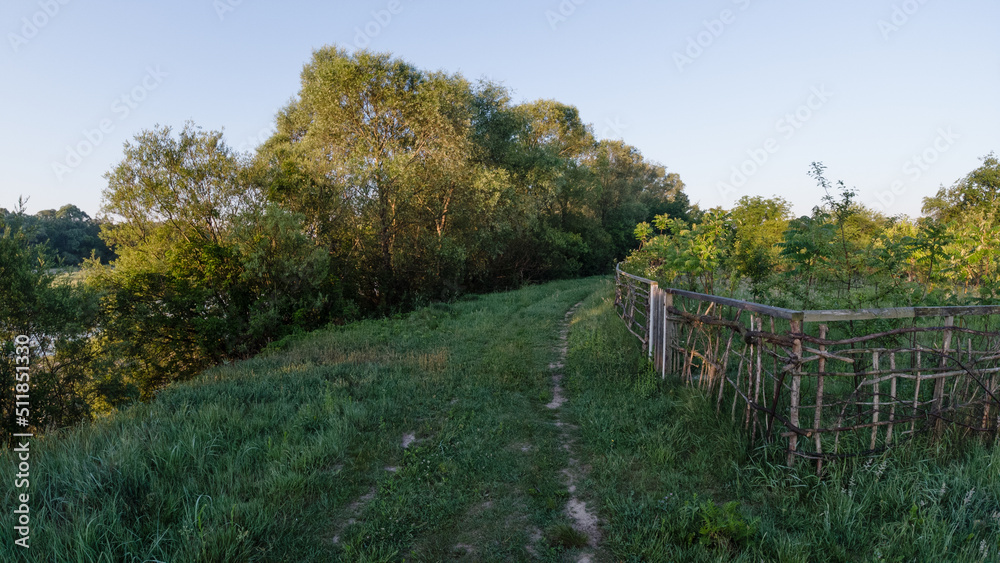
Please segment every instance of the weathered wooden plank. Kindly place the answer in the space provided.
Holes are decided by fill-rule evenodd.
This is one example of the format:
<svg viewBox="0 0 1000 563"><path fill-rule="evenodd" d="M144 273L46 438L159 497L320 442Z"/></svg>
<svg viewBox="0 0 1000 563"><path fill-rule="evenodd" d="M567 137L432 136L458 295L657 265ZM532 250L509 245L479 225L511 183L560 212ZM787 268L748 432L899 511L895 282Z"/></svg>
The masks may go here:
<svg viewBox="0 0 1000 563"><path fill-rule="evenodd" d="M897 396L897 377L893 377L891 380L890 395L891 406L890 415L890 423L888 427L886 438L886 446L891 445L892 437L896 412ZM895 353L890 353L890 371L896 371Z"/></svg>
<svg viewBox="0 0 1000 563"><path fill-rule="evenodd" d="M914 307L914 317L938 317L996 315L1000 314L1000 306L938 306L934 307Z"/></svg>
<svg viewBox="0 0 1000 563"><path fill-rule="evenodd" d="M716 296L672 288L664 288L664 291L676 295L703 302L729 306L739 309L781 319L790 320L802 320L803 312L784 308L769 306L735 299Z"/></svg>
<svg viewBox="0 0 1000 563"><path fill-rule="evenodd" d="M803 320L807 322L822 322L879 319L904 318L910 318L914 317L914 309L911 307L903 308L879 308L863 309L841 310L811 310L803 311Z"/></svg>
<svg viewBox="0 0 1000 563"><path fill-rule="evenodd" d="M941 306L937 307L913 307L879 308L832 310L807 310L802 312L804 322L842 321L880 319L911 318L992 315L1000 314L1000 306Z"/></svg>
<svg viewBox="0 0 1000 563"><path fill-rule="evenodd" d="M664 323L663 348L664 348L664 363L661 378L665 379L668 368L673 375L674 369L674 357L673 348L675 345L675 324L672 320L668 320L667 309L673 306L673 296L664 292L663 299L663 305L661 313Z"/></svg>
<svg viewBox="0 0 1000 563"><path fill-rule="evenodd" d="M653 281L650 285L648 305L647 308L647 337L649 345L647 358L655 363L658 341L656 329L656 318L655 313L658 294L658 284Z"/></svg>
<svg viewBox="0 0 1000 563"><path fill-rule="evenodd" d="M620 269L620 265L616 265L616 274L647 284L658 283L653 280L646 278L638 276L625 272Z"/></svg>
<svg viewBox="0 0 1000 563"><path fill-rule="evenodd" d="M935 383L933 394L934 400L933 409L936 413L942 410L945 386L945 378L940 378ZM944 332L942 352L940 360L940 367L943 368L947 367L952 338L952 332L949 330ZM945 320L945 326L950 327L954 325L954 316L948 316ZM935 424L936 430L940 433L943 429L943 421L939 418Z"/></svg>

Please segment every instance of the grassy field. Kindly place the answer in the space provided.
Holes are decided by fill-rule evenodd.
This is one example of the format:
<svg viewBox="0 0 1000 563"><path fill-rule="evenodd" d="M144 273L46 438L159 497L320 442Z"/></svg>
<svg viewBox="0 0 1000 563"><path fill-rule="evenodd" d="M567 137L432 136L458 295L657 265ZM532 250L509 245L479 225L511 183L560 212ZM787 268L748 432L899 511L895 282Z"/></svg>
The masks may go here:
<svg viewBox="0 0 1000 563"><path fill-rule="evenodd" d="M364 322L314 333L250 361L211 369L189 383L172 386L151 403L32 443L32 548L13 547L12 524L14 457L0 452L0 496L5 514L0 539L0 561L108 562L285 561L920 561L996 561L1000 556L1000 455L986 445L952 439L912 442L875 459L838 462L819 480L805 463L793 470L782 467L783 453L749 448L743 434L696 392L657 378L647 371L636 341L613 314L609 281L592 279L554 283L428 307L396 319ZM600 516L600 538L595 542L579 529L580 511ZM570 308L582 302L569 319L568 352L563 366L561 333ZM561 393L554 393L553 375L563 375Z"/></svg>

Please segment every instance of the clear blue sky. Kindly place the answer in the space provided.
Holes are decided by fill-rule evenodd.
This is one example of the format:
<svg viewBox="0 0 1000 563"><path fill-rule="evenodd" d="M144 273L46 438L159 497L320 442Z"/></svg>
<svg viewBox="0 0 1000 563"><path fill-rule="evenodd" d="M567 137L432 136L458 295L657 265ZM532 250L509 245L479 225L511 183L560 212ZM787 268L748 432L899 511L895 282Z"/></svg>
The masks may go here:
<svg viewBox="0 0 1000 563"><path fill-rule="evenodd" d="M557 0L486 2L407 0L345 1L173 0L169 2L96 0L8 0L0 5L0 132L0 207L12 208L19 195L30 196L29 213L73 203L96 216L106 173L121 159L123 142L156 123L180 128L187 119L207 129L224 129L229 144L248 150L270 134L275 113L299 91L299 73L315 48L332 44L391 52L423 69L459 72L473 80L484 76L512 88L516 101L550 98L577 106L600 138L621 138L680 175L692 200L704 208L730 205L742 195L779 195L793 202L796 213L807 213L822 195L806 173L811 161L824 161L830 178L858 188L863 202L886 213L918 215L922 199L974 169L988 152L1000 150L1000 3L992 0L855 0L817 2L766 0L658 1Z"/></svg>

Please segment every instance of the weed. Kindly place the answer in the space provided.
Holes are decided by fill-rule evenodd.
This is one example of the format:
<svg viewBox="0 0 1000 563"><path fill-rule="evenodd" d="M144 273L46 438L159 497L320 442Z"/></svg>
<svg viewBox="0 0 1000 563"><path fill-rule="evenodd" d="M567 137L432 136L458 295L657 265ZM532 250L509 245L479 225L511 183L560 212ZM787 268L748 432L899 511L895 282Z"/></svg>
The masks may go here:
<svg viewBox="0 0 1000 563"><path fill-rule="evenodd" d="M545 535L546 539L550 546L568 549L580 548L585 547L588 543L588 539L585 534L577 530L570 525L565 523L561 523L553 525L546 530Z"/></svg>

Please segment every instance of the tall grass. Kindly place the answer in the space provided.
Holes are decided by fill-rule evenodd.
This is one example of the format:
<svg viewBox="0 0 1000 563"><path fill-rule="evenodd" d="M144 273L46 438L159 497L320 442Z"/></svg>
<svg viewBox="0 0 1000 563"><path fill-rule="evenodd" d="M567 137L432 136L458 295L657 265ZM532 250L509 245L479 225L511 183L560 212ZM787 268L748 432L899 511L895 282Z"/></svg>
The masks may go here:
<svg viewBox="0 0 1000 563"><path fill-rule="evenodd" d="M268 561L509 560L528 559L531 550L543 558L557 558L566 548L549 544L532 533L565 523L561 501L566 494L558 472L567 460L544 404L550 400L549 365L565 310L597 289L595 279L557 283L428 307L391 320L368 321L309 334L252 360L211 369L193 381L169 387L153 401L92 423L34 440L32 444L31 549L13 546L12 525L5 525L0 539L0 560L124 562ZM14 501L14 456L0 452L0 502L9 520ZM416 440L404 450L401 439L411 433Z"/></svg>

